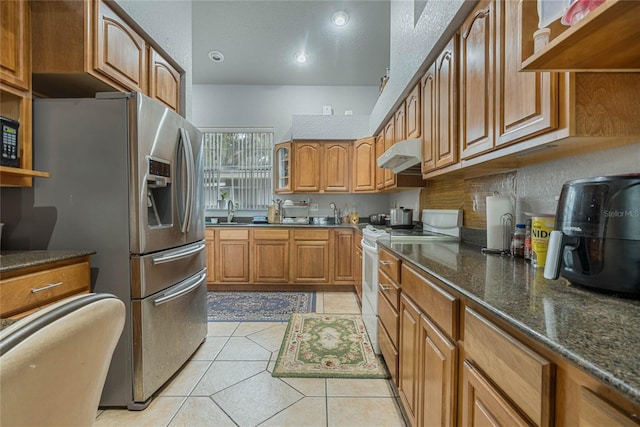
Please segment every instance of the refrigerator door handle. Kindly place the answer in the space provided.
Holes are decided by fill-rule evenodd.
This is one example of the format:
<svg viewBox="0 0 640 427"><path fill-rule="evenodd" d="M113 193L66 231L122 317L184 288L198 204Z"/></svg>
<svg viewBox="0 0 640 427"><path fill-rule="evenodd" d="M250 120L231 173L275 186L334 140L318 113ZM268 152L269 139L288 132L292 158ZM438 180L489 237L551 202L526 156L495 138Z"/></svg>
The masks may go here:
<svg viewBox="0 0 640 427"><path fill-rule="evenodd" d="M176 287L177 289L171 292L165 294L153 300L153 305L156 306L164 304L179 298L184 295L189 293L199 287L202 282L206 279L206 268L197 275L197 276L189 278L177 284Z"/></svg>
<svg viewBox="0 0 640 427"><path fill-rule="evenodd" d="M180 259L186 258L197 253L202 252L205 248L205 244L198 244L200 245L183 250L175 251L168 254L158 256L152 258L152 263L155 265L173 261Z"/></svg>
<svg viewBox="0 0 640 427"><path fill-rule="evenodd" d="M180 128L180 142L182 150L184 150L184 164L186 167L186 181L187 179L186 199L184 209L184 217L181 230L185 234L189 229L192 211L193 199L193 154L191 150L191 145L188 133L185 128Z"/></svg>

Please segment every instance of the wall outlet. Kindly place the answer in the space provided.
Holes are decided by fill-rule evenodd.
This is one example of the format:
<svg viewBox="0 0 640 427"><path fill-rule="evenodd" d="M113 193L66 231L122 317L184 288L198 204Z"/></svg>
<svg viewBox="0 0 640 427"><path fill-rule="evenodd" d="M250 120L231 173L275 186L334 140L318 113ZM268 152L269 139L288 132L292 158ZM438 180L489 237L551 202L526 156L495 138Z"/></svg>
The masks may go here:
<svg viewBox="0 0 640 427"><path fill-rule="evenodd" d="M319 207L317 203L313 203L311 204L310 205L310 211L318 211L319 209Z"/></svg>

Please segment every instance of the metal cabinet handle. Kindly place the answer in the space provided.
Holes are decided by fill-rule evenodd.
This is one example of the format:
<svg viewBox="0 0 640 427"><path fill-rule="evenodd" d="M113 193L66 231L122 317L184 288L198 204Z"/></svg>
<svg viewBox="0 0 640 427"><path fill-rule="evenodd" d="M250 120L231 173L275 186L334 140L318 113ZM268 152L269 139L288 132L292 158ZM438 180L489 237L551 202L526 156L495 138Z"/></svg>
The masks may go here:
<svg viewBox="0 0 640 427"><path fill-rule="evenodd" d="M393 288L389 285L381 283L379 283L379 288L383 291L388 291L392 289Z"/></svg>
<svg viewBox="0 0 640 427"><path fill-rule="evenodd" d="M389 265L393 263L389 261L380 260L379 263L386 266L387 265Z"/></svg>
<svg viewBox="0 0 640 427"><path fill-rule="evenodd" d="M61 282L53 283L54 284L49 284L43 287L34 289L31 289L31 293L36 293L40 292L57 287L63 285L63 284L62 280Z"/></svg>

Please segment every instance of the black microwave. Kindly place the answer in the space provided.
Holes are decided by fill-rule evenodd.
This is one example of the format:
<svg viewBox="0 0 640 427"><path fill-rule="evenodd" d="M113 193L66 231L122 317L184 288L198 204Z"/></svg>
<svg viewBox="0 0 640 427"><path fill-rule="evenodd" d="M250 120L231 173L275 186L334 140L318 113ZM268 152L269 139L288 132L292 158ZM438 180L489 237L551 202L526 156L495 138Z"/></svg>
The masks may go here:
<svg viewBox="0 0 640 427"><path fill-rule="evenodd" d="M1 166L20 167L19 154L19 141L18 136L19 122L5 117L0 116L2 131L2 137Z"/></svg>

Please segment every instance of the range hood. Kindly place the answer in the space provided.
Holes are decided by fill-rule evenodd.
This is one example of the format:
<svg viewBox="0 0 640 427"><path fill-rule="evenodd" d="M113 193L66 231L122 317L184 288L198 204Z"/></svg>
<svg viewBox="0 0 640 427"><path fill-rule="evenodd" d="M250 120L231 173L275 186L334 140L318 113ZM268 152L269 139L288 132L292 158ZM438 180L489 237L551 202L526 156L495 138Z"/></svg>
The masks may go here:
<svg viewBox="0 0 640 427"><path fill-rule="evenodd" d="M419 168L422 160L422 147L420 138L400 141L394 144L379 157L377 159L378 166L382 168L391 169L395 175L415 166Z"/></svg>

